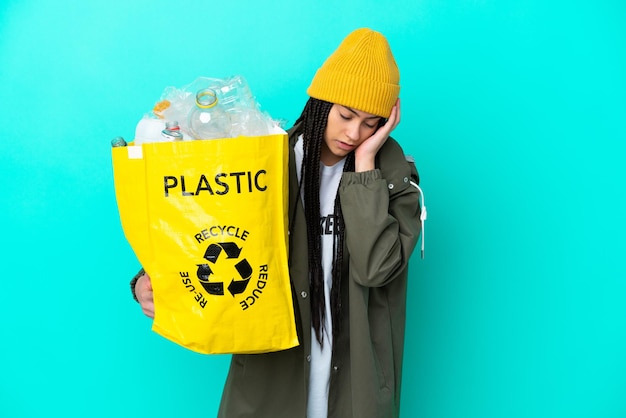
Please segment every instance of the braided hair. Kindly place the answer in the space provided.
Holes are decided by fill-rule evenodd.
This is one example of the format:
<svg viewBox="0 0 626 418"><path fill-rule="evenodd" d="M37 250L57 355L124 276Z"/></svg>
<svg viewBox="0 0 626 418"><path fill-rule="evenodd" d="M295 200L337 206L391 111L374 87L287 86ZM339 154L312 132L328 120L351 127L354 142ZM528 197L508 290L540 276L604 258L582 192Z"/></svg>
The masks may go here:
<svg viewBox="0 0 626 418"><path fill-rule="evenodd" d="M323 346L324 340L324 328L326 312L324 292L324 273L322 267L321 235L320 226L320 163L322 146L329 114L333 104L329 102L313 98L309 98L300 117L295 124L302 123L301 130L303 137L303 158L300 177L303 188L304 206L307 234L309 271L310 275L310 299L311 307L312 325L319 343ZM337 193L334 204L333 252L332 273L332 287L330 300L333 327L332 331L333 339L338 335L340 328L342 311L341 300L341 273L345 234L345 226L341 209L339 193ZM344 171L354 171L354 153L352 152L345 158Z"/></svg>

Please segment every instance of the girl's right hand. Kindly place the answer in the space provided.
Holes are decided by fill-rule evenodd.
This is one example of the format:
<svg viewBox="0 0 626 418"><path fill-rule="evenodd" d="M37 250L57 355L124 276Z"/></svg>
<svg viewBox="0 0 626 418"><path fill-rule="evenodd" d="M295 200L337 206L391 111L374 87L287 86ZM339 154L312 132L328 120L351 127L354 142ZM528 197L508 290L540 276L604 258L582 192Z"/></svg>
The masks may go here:
<svg viewBox="0 0 626 418"><path fill-rule="evenodd" d="M153 291L150 278L147 273L144 273L137 281L135 285L135 294L144 314L150 318L154 319L154 306Z"/></svg>

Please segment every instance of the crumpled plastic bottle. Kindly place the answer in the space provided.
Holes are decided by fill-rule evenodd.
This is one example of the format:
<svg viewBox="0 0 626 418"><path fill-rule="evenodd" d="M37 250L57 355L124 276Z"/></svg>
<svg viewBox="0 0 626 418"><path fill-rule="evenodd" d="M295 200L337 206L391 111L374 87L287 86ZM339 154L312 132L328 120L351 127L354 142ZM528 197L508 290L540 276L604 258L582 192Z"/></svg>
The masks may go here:
<svg viewBox="0 0 626 418"><path fill-rule="evenodd" d="M268 126L263 115L259 110L251 108L234 108L228 112L231 119L231 134L233 137L240 136L258 136L267 135L269 132Z"/></svg>
<svg viewBox="0 0 626 418"><path fill-rule="evenodd" d="M241 136L259 136L269 134L268 123L264 114L260 110L245 78L240 75L235 75L224 80L223 84L218 91L218 96L223 107L230 117L232 126L231 133L232 137Z"/></svg>

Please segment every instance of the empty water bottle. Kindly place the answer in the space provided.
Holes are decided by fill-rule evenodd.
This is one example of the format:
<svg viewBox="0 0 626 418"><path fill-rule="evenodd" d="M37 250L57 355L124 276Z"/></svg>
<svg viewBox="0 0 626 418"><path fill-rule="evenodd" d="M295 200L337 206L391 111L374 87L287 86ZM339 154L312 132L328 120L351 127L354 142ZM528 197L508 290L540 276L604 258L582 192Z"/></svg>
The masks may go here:
<svg viewBox="0 0 626 418"><path fill-rule="evenodd" d="M189 128L191 135L194 139L211 139L226 138L230 137L230 118L222 109L218 102L218 98L214 89L204 89L197 92L196 96L195 107L190 111L188 121Z"/></svg>

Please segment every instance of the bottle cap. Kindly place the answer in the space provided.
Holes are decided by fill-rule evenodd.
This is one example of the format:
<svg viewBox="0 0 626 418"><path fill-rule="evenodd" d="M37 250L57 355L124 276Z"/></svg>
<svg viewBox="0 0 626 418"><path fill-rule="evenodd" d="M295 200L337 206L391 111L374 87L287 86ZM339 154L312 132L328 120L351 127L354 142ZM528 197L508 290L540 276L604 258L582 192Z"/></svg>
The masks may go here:
<svg viewBox="0 0 626 418"><path fill-rule="evenodd" d="M114 147L122 147L127 146L127 143L123 137L119 136L117 136L111 140L111 146Z"/></svg>

